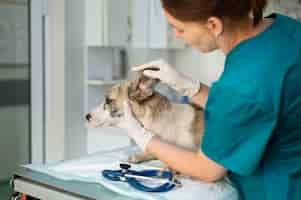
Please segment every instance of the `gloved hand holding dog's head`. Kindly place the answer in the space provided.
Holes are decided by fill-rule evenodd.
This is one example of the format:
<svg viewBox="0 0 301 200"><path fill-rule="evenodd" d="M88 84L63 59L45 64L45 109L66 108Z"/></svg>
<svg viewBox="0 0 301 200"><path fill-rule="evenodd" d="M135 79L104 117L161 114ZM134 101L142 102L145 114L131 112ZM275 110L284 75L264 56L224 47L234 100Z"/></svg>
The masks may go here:
<svg viewBox="0 0 301 200"><path fill-rule="evenodd" d="M165 61L163 60L157 60L132 68L133 71L143 72L144 75L150 78L154 79L159 80L168 85L180 93L181 95L191 97L193 96L199 91L201 84L199 81L193 80L189 77L179 72Z"/></svg>

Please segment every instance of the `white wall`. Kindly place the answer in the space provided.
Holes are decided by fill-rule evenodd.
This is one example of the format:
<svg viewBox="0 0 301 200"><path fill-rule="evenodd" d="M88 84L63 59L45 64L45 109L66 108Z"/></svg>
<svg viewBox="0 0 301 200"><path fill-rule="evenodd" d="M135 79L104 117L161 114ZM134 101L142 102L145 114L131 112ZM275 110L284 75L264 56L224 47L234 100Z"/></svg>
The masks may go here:
<svg viewBox="0 0 301 200"><path fill-rule="evenodd" d="M65 0L65 54L65 125L65 157L66 159L78 157L87 153L87 133L84 126L85 122L84 99L85 89L85 69L84 67L86 63L85 38L85 14L84 16L85 6L83 0Z"/></svg>
<svg viewBox="0 0 301 200"><path fill-rule="evenodd" d="M45 124L45 138L46 162L50 162L64 159L65 155L65 91L65 26L65 1L59 0L48 1L47 9L46 34L47 39L46 48L46 55L47 55L45 71L46 92L45 99L45 112Z"/></svg>
<svg viewBox="0 0 301 200"><path fill-rule="evenodd" d="M204 54L192 48L190 48L180 51L175 51L170 53L170 62L180 71L188 75L194 79L199 80L203 83L209 85L214 81L218 79L223 70L225 56L219 51L211 52L213 53Z"/></svg>

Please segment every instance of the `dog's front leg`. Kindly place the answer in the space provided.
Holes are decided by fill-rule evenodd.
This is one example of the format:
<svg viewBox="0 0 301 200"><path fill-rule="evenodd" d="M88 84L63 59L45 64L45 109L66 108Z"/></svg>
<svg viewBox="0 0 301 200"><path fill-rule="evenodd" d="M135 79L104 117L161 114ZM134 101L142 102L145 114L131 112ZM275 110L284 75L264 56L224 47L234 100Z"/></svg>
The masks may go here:
<svg viewBox="0 0 301 200"><path fill-rule="evenodd" d="M147 161L154 160L156 159L153 155L145 153L140 153L142 154L134 154L129 156L128 158L128 162L133 163L137 163L135 164Z"/></svg>

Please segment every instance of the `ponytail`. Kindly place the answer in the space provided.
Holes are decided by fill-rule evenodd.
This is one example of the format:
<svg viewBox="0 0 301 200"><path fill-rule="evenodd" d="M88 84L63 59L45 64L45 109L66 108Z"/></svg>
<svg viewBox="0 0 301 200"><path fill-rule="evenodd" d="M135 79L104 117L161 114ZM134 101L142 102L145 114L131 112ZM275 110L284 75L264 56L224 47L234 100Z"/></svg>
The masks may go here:
<svg viewBox="0 0 301 200"><path fill-rule="evenodd" d="M259 23L263 18L263 13L265 6L266 8L267 0L250 0L251 6L250 4L251 9L251 12L253 16L253 25L255 26L259 24Z"/></svg>

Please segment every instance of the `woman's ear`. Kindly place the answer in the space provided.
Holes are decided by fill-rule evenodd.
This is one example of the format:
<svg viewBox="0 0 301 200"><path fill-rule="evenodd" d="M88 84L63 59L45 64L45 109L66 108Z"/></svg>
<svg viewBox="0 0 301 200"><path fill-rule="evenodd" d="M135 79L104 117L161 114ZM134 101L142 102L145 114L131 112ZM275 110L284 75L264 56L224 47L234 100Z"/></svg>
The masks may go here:
<svg viewBox="0 0 301 200"><path fill-rule="evenodd" d="M209 18L208 19L206 25L209 31L217 38L222 34L224 30L224 26L223 22L220 18L216 17L211 17Z"/></svg>

